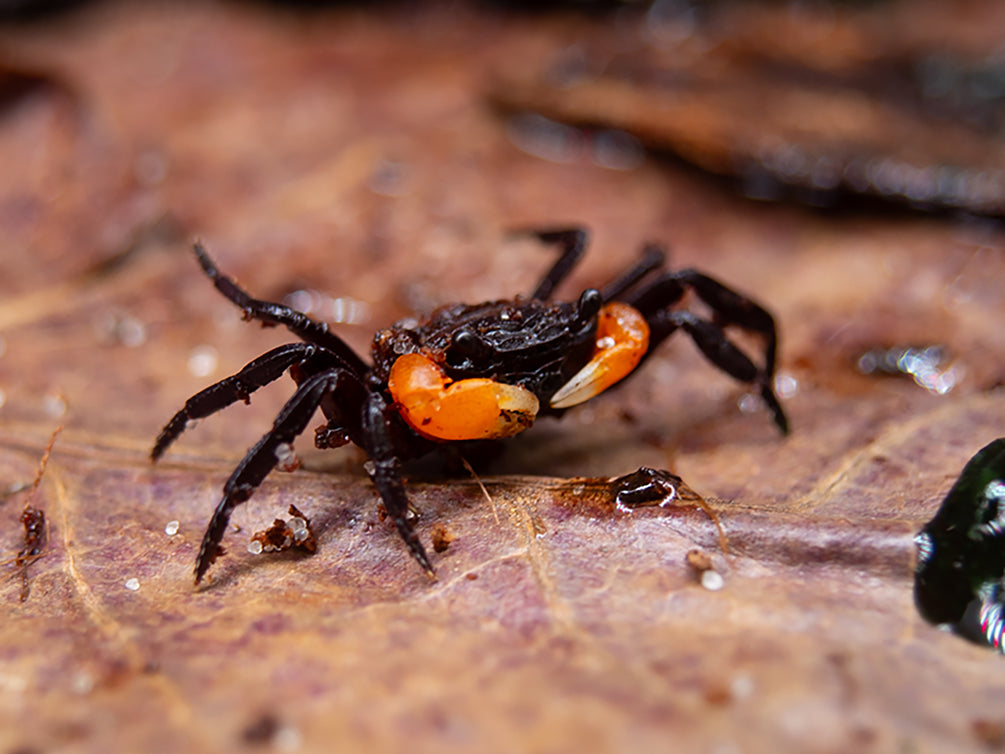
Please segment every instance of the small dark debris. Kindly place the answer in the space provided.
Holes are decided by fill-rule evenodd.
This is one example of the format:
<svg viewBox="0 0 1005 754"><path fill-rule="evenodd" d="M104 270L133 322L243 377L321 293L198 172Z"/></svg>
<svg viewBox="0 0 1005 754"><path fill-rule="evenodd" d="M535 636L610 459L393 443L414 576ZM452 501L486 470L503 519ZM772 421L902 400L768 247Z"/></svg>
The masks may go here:
<svg viewBox="0 0 1005 754"><path fill-rule="evenodd" d="M989 749L998 750L1005 749L1005 721L999 720L990 720L982 718L976 718L971 723L971 728L978 741Z"/></svg>
<svg viewBox="0 0 1005 754"><path fill-rule="evenodd" d="M271 743L276 736L280 728L279 720L275 716L270 713L263 713L243 729L241 733L241 739L246 743L254 745L266 745Z"/></svg>
<svg viewBox="0 0 1005 754"><path fill-rule="evenodd" d="M654 469L647 467L640 467L637 471L612 479L611 483L615 496L615 505L620 511L629 512L636 507L655 506L664 507L679 500L696 501L700 497L685 484L681 478L667 471Z"/></svg>
<svg viewBox="0 0 1005 754"><path fill-rule="evenodd" d="M19 520L24 528L24 545L11 562L21 575L22 585L19 597L21 602L26 602L30 594L30 587L28 579L28 567L42 556L47 542L46 517L43 510L34 507L31 503L40 484L57 437L63 426L59 426L53 433L41 457L35 478L30 487L28 498Z"/></svg>
<svg viewBox="0 0 1005 754"><path fill-rule="evenodd" d="M664 470L640 467L637 471L609 480L615 506L620 512L631 513L635 508L655 506L662 508L672 505L685 504L692 504L702 509L714 523L718 531L720 547L724 553L728 553L728 543L718 515L705 499L691 488L678 476Z"/></svg>
<svg viewBox="0 0 1005 754"><path fill-rule="evenodd" d="M269 529L257 532L252 537L248 546L249 551L255 554L266 552L282 552L292 548L298 548L313 554L317 548L317 542L314 534L310 528L310 520L291 503L288 512L291 517L288 521L277 518Z"/></svg>
<svg viewBox="0 0 1005 754"><path fill-rule="evenodd" d="M711 570L713 567L712 557L705 551L695 547L686 554L686 560L689 567L698 572Z"/></svg>
<svg viewBox="0 0 1005 754"><path fill-rule="evenodd" d="M455 534L443 524L437 524L432 527L431 536L432 543L435 552L440 553L444 552L450 547L451 543L457 539L457 535Z"/></svg>

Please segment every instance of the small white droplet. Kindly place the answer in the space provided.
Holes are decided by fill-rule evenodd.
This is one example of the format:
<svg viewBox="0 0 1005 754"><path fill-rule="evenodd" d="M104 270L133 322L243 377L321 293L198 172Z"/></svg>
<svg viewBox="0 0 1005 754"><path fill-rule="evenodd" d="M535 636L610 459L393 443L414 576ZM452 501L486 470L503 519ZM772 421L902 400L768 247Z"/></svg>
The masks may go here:
<svg viewBox="0 0 1005 754"><path fill-rule="evenodd" d="M717 591L722 589L724 585L724 580L721 574L714 570L710 569L702 572L700 581L702 586L709 591Z"/></svg>
<svg viewBox="0 0 1005 754"><path fill-rule="evenodd" d="M274 454L277 461L277 470L285 472L290 472L295 470L300 467L300 461L295 452L292 444L288 443L279 443L274 450Z"/></svg>
<svg viewBox="0 0 1005 754"><path fill-rule="evenodd" d="M216 370L218 363L218 351L213 346L206 344L194 347L190 353L187 363L188 372L196 377L206 377L212 374Z"/></svg>
<svg viewBox="0 0 1005 754"><path fill-rule="evenodd" d="M20 676L10 675L4 673L0 673L0 691L16 693L22 693L28 686L26 679Z"/></svg>
<svg viewBox="0 0 1005 754"><path fill-rule="evenodd" d="M577 129L539 115L524 113L510 118L506 125L507 134L511 142L520 150L539 158L560 163L570 163L580 158L584 152L585 139L584 134Z"/></svg>
<svg viewBox="0 0 1005 754"><path fill-rule="evenodd" d="M736 677L730 685L730 689L734 698L739 699L749 698L755 692L755 685L753 679L747 675L741 675Z"/></svg>
<svg viewBox="0 0 1005 754"><path fill-rule="evenodd" d="M247 547L247 551L252 554L257 555L263 553L263 546L261 542L257 540L252 540Z"/></svg>
<svg viewBox="0 0 1005 754"><path fill-rule="evenodd" d="M43 411L50 416L54 418L61 417L67 411L67 405L65 399L57 393L50 393L43 397L42 404Z"/></svg>
<svg viewBox="0 0 1005 754"><path fill-rule="evenodd" d="M129 578L124 584L125 588L131 591L138 591L140 587L140 582L135 578Z"/></svg>
<svg viewBox="0 0 1005 754"><path fill-rule="evenodd" d="M787 399L792 397L798 393L799 388L799 384L795 377L787 373L780 373L775 376L774 383L775 390L780 398Z"/></svg>
<svg viewBox="0 0 1005 754"><path fill-rule="evenodd" d="M173 536L177 534L180 527L180 523L176 520L172 520L167 523L164 530L165 534L169 536Z"/></svg>
<svg viewBox="0 0 1005 754"><path fill-rule="evenodd" d="M601 338L596 341L596 348L600 350L605 350L613 347L617 344L614 338L610 336L606 336Z"/></svg>
<svg viewBox="0 0 1005 754"><path fill-rule="evenodd" d="M135 348L145 344L147 337L147 333L145 324L134 317L126 315L120 318L117 324L116 331L116 335L120 343L125 346L131 348Z"/></svg>
<svg viewBox="0 0 1005 754"><path fill-rule="evenodd" d="M614 170L631 170L642 164L646 155L644 148L637 138L626 132L618 130L606 130L596 134L592 141L592 156L594 163L602 167Z"/></svg>
<svg viewBox="0 0 1005 754"><path fill-rule="evenodd" d="M149 149L139 154L133 166L133 171L139 183L147 187L157 186L163 182L168 172L169 163L165 154L157 150Z"/></svg>
<svg viewBox="0 0 1005 754"><path fill-rule="evenodd" d="M331 298L327 303L328 313L326 319L335 323L352 324L358 324L369 320L369 308L364 302L346 297Z"/></svg>
<svg viewBox="0 0 1005 754"><path fill-rule="evenodd" d="M287 294L283 299L283 303L292 308L304 314L311 314L316 307L317 292L309 289L300 289Z"/></svg>
<svg viewBox="0 0 1005 754"><path fill-rule="evenodd" d="M289 725L285 725L276 732L273 741L274 746L279 750L289 752L295 751L302 747L302 736L298 729Z"/></svg>
<svg viewBox="0 0 1005 754"><path fill-rule="evenodd" d="M751 393L744 393L738 400L738 406L741 412L746 413L753 413L761 410L764 406L762 398L758 395Z"/></svg>
<svg viewBox="0 0 1005 754"><path fill-rule="evenodd" d="M95 684L94 676L90 673L85 671L81 671L74 675L71 684L72 689L76 694L83 695L90 693L93 689Z"/></svg>

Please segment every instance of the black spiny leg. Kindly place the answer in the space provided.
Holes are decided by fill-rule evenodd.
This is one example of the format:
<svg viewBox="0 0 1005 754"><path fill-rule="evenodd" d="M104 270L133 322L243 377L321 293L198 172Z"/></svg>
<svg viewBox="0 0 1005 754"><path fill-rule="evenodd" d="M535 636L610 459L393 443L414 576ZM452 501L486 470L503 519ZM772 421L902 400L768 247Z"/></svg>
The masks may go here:
<svg viewBox="0 0 1005 754"><path fill-rule="evenodd" d="M358 375L364 374L370 369L357 354L339 337L330 331L326 323L315 321L303 313L281 304L254 299L231 279L219 271L200 242L195 242L194 250L202 269L213 282L215 287L229 300L242 309L245 319L257 319L267 326L283 325L303 340L325 348L335 354Z"/></svg>
<svg viewBox="0 0 1005 754"><path fill-rule="evenodd" d="M338 403L348 406L359 405L364 401L365 388L351 371L340 367L312 376L301 383L292 397L281 410L272 428L246 455L231 475L224 487L224 494L214 513L203 539L195 569L195 581L197 585L217 556L231 513L236 506L248 500L255 490L278 463L281 446L291 443L305 428L326 395L335 395Z"/></svg>
<svg viewBox="0 0 1005 754"><path fill-rule="evenodd" d="M788 433L788 420L773 389L777 342L776 328L772 315L758 304L705 275L693 270L666 273L639 290L630 292L623 300L639 309L649 321L651 331L648 357L656 346L681 327L686 331L706 357L715 365L736 379L757 386L777 425L784 435ZM759 335L765 339L764 365L759 367L728 339L722 327L732 325ZM714 321L710 322L686 311L674 311L667 308L681 300L687 290L691 290L713 310Z"/></svg>
<svg viewBox="0 0 1005 754"><path fill-rule="evenodd" d="M666 256L664 249L658 245L650 244L645 247L639 261L617 278L606 285L601 290L603 301L611 301L619 298L648 275L657 270L664 264Z"/></svg>
<svg viewBox="0 0 1005 754"><path fill-rule="evenodd" d="M416 534L408 517L408 500L400 474L399 462L390 439L386 412L390 410L380 393L369 393L363 412L362 423L366 450L374 467L371 475L388 513L413 556L429 577L435 579L435 571L421 542Z"/></svg>
<svg viewBox="0 0 1005 754"><path fill-rule="evenodd" d="M589 238L588 232L580 228L553 230L537 230L527 231L545 243L558 245L562 252L559 258L550 270L544 276L530 298L538 300L547 300L551 295L553 291L568 275L578 262L586 248Z"/></svg>
<svg viewBox="0 0 1005 754"><path fill-rule="evenodd" d="M775 422L783 434L788 434L788 420L772 388L772 374L758 366L738 348L730 342L723 330L714 323L704 320L687 311L659 312L650 323L653 335L662 341L678 328L684 328L705 356L716 366L737 380L754 385L759 388L759 392L772 414Z"/></svg>
<svg viewBox="0 0 1005 754"><path fill-rule="evenodd" d="M188 399L182 409L176 413L161 431L151 452L151 461L157 461L191 421L207 417L238 401L247 401L252 393L282 376L285 370L312 357L318 349L313 344L295 343L278 347L249 363L236 374L228 377L206 388Z"/></svg>

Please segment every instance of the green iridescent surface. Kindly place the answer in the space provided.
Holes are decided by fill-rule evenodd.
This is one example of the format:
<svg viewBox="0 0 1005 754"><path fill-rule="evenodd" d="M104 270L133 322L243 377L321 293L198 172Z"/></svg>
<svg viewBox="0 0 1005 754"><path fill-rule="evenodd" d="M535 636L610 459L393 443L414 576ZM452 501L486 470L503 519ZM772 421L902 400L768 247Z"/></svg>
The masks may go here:
<svg viewBox="0 0 1005 754"><path fill-rule="evenodd" d="M969 461L932 520L917 535L919 558L915 580L915 601L920 614L931 623L949 626L960 635L1002 651L1002 636L1005 625L1005 461L1005 437L988 444Z"/></svg>

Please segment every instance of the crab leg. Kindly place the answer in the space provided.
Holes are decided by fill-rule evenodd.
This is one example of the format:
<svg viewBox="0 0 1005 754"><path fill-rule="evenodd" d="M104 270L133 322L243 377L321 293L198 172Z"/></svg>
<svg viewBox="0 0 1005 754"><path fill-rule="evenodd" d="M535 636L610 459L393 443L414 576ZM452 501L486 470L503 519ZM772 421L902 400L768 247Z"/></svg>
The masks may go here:
<svg viewBox="0 0 1005 754"><path fill-rule="evenodd" d="M279 413L272 428L247 453L225 484L223 497L217 507L204 536L195 568L195 580L197 585L216 558L233 509L248 500L256 489L279 462L285 446L290 444L305 428L326 395L354 390L355 394L343 396L348 403L362 403L364 387L349 369L337 368L316 375L304 381Z"/></svg>
<svg viewBox="0 0 1005 754"><path fill-rule="evenodd" d="M280 304L253 298L230 278L219 271L201 243L196 242L193 248L202 269L222 295L243 310L244 319L258 319L265 326L283 325L304 341L320 346L334 353L359 376L365 374L369 367L341 338L331 332L327 323L314 320L301 312Z"/></svg>
<svg viewBox="0 0 1005 754"><path fill-rule="evenodd" d="M161 431L150 454L151 460L157 461L191 421L207 417L238 401L250 402L250 394L281 377L285 370L314 356L317 346L304 343L295 343L281 346L270 351L249 363L238 372L208 387L189 398L182 409L176 413Z"/></svg>
<svg viewBox="0 0 1005 754"><path fill-rule="evenodd" d="M383 397L378 393L370 393L365 400L362 416L362 426L365 449L373 464L372 479L378 490L387 512L414 558L431 579L435 579L435 571L421 542L415 532L408 515L408 500L400 474L399 465L388 431L389 420L387 416L388 407Z"/></svg>
<svg viewBox="0 0 1005 754"><path fill-rule="evenodd" d="M548 299L557 285L565 279L581 258L586 248L589 239L589 235L586 230L579 228L528 231L544 243L550 243L557 244L562 250L560 257L539 283L530 298L544 301Z"/></svg>

